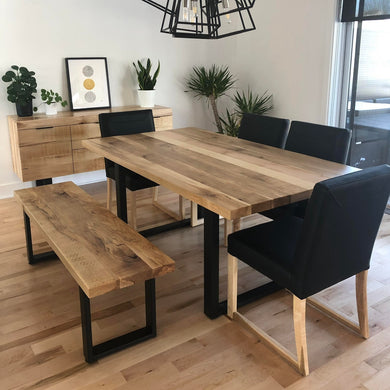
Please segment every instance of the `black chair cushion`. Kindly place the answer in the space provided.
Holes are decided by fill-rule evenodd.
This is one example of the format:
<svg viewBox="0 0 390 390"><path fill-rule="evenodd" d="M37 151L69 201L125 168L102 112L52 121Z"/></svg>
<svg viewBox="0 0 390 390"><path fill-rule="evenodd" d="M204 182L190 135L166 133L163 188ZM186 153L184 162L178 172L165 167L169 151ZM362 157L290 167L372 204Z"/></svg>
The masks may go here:
<svg viewBox="0 0 390 390"><path fill-rule="evenodd" d="M245 113L243 116L240 126L238 137L239 138L254 142L276 147L283 148L286 142L290 121L287 119L278 118L255 114Z"/></svg>
<svg viewBox="0 0 390 390"><path fill-rule="evenodd" d="M125 179L125 187L132 191L136 191L142 189L158 186L158 184L128 169L122 168ZM112 161L105 159L106 177L115 180L115 169L114 164Z"/></svg>
<svg viewBox="0 0 390 390"><path fill-rule="evenodd" d="M295 217L287 217L287 218L262 224L230 234L228 237L228 252L233 255L282 286L286 287L290 285L293 271L294 259L296 244L301 232L303 220Z"/></svg>

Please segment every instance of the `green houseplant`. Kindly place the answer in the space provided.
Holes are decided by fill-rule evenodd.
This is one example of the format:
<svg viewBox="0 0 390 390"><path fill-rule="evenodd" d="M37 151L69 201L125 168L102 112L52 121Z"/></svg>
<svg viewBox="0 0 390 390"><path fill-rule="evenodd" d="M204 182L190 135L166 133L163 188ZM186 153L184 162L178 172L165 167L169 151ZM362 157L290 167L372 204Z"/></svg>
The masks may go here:
<svg viewBox="0 0 390 390"><path fill-rule="evenodd" d="M260 95L254 93L248 88L247 92L242 91L241 94L238 90L235 94L232 99L235 105L233 111L226 110L226 118L220 118L223 126L222 133L231 136L237 136L243 114L246 113L252 113L262 115L273 108L272 101L272 95L268 94L267 91Z"/></svg>
<svg viewBox="0 0 390 390"><path fill-rule="evenodd" d="M155 91L155 87L160 71L160 62L159 60L158 65L153 75L152 74L152 63L149 57L144 67L140 60L138 60L136 65L133 61L133 65L136 71L139 89L138 92L138 96L141 107L154 107Z"/></svg>
<svg viewBox="0 0 390 390"><path fill-rule="evenodd" d="M63 100L62 96L52 90L41 89L41 97L42 103L40 104L45 104L45 108L47 116L48 115L53 115L57 114L57 103L61 104L62 107L64 107L69 103L65 100ZM34 107L34 111L38 111L38 107Z"/></svg>
<svg viewBox="0 0 390 390"><path fill-rule="evenodd" d="M10 83L7 88L7 97L9 101L16 104L16 107L18 116L31 116L33 112L32 105L33 94L37 92L36 88L37 84L35 77L34 78L35 72L29 70L25 67L20 67L12 64L11 69L2 76L2 80L7 83Z"/></svg>
<svg viewBox="0 0 390 390"><path fill-rule="evenodd" d="M232 88L235 82L234 78L231 74L228 67L220 67L214 64L208 69L202 66L198 67L197 66L193 67L192 72L186 81L186 86L197 98L205 97L210 104L213 112L218 132L223 132L223 128L217 107L217 99L226 94L226 92Z"/></svg>

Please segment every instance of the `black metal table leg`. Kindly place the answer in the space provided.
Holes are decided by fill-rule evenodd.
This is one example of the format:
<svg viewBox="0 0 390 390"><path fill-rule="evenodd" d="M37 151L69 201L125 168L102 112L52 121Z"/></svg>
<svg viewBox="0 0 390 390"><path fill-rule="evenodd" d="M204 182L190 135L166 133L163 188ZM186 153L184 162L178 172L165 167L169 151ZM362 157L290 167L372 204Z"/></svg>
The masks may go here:
<svg viewBox="0 0 390 390"><path fill-rule="evenodd" d="M127 210L127 199L126 195L125 176L122 174L123 168L121 165L115 163L115 174L116 192L117 212L117 216L125 222L128 223Z"/></svg>
<svg viewBox="0 0 390 390"><path fill-rule="evenodd" d="M204 313L211 319L215 318L226 312L226 308L225 308L219 304L219 215L209 210L204 209Z"/></svg>
<svg viewBox="0 0 390 390"><path fill-rule="evenodd" d="M58 258L54 251L50 251L34 255L33 250L32 242L31 227L30 219L28 215L23 210L24 220L25 234L26 242L27 256L29 264L36 264L36 263L52 259Z"/></svg>
<svg viewBox="0 0 390 390"><path fill-rule="evenodd" d="M93 346L91 318L90 300L81 288L79 288L82 331L84 357L86 362L91 363L103 357L154 337L156 336L156 312L155 289L155 282L154 278L149 280L145 281L145 310L146 326L118 337L109 340L95 346Z"/></svg>

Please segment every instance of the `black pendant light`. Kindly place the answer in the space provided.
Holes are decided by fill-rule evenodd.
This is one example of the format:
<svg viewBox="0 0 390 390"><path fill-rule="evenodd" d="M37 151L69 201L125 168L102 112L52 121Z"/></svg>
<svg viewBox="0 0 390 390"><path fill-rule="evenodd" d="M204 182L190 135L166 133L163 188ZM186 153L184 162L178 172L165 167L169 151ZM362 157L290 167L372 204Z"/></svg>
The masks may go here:
<svg viewBox="0 0 390 390"><path fill-rule="evenodd" d="M249 31L254 30L255 26L250 11L256 0L160 0L160 2L151 0L141 0L161 10L164 14L160 32L171 34L175 37L186 38L217 39Z"/></svg>

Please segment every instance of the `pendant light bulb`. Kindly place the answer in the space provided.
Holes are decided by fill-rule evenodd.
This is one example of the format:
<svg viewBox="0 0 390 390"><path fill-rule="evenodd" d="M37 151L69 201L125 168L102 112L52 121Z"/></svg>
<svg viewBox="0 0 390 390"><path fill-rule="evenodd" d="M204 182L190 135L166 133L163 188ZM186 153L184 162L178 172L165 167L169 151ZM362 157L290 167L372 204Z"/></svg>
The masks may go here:
<svg viewBox="0 0 390 390"><path fill-rule="evenodd" d="M186 22L190 21L189 20L189 9L188 4L189 0L183 0L183 20Z"/></svg>
<svg viewBox="0 0 390 390"><path fill-rule="evenodd" d="M222 0L222 7L224 10L229 9L229 0ZM231 23L230 14L228 14L230 13L226 14L226 18L228 23L230 24Z"/></svg>

